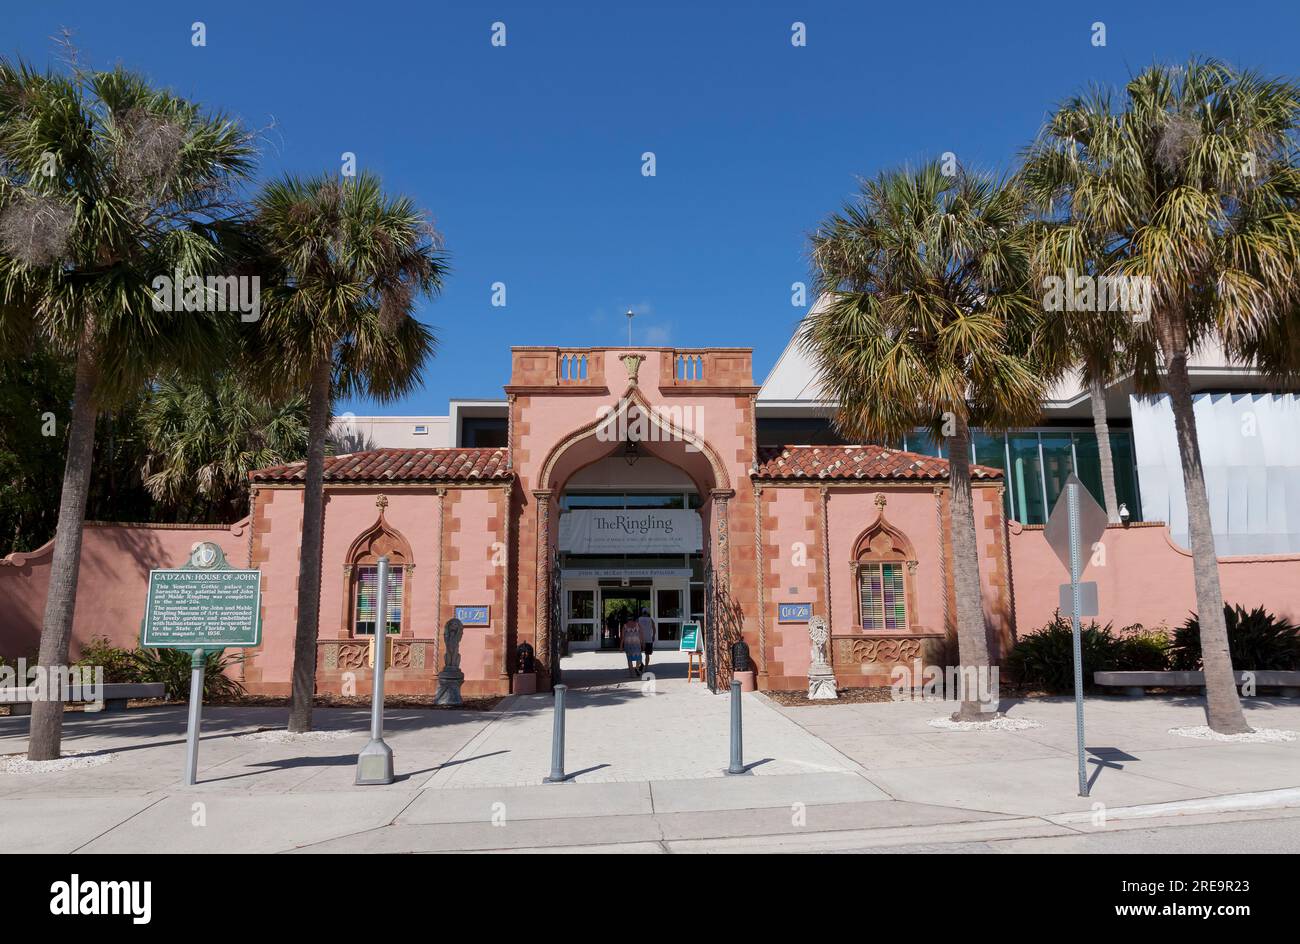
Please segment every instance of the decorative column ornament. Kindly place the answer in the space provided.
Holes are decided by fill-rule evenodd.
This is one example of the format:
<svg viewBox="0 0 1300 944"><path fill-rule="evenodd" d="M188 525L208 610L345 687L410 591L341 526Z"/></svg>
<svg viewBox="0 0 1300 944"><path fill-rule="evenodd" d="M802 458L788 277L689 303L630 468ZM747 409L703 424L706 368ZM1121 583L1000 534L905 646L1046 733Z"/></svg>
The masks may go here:
<svg viewBox="0 0 1300 944"><path fill-rule="evenodd" d="M937 528L940 552L939 560L940 585L943 604L943 621L945 636L953 631L951 606L948 588L948 572L947 545L945 541L943 511L944 513L943 488L937 485L932 488L935 500Z"/></svg>
<svg viewBox="0 0 1300 944"><path fill-rule="evenodd" d="M829 488L823 484L820 488L821 535L823 570L824 594L826 619L830 620L832 615L831 598L831 582L828 508Z"/></svg>
<svg viewBox="0 0 1300 944"><path fill-rule="evenodd" d="M729 522L729 511L728 506L729 498L735 495L734 490L724 489L713 489L712 496L714 500L717 517L718 571L719 584L724 593L729 595L730 583Z"/></svg>
<svg viewBox="0 0 1300 944"><path fill-rule="evenodd" d="M446 487L440 486L435 489L436 499L436 532L437 562L434 573L434 595L435 621L442 622L443 595L445 512ZM431 664L435 667L439 664L440 653L438 635L435 631Z"/></svg>
<svg viewBox="0 0 1300 944"><path fill-rule="evenodd" d="M809 700L833 700L838 698L837 686L833 670L830 664L829 642L830 632L825 618L819 615L811 618L808 625L810 641L810 664L808 674L809 683L807 696Z"/></svg>
<svg viewBox="0 0 1300 944"><path fill-rule="evenodd" d="M537 507L536 566L536 647L535 656L540 662L548 685L553 669L550 642L550 613L551 553L549 539L550 499L552 493L548 490L537 490L533 492Z"/></svg>
<svg viewBox="0 0 1300 944"><path fill-rule="evenodd" d="M627 371L628 384L635 387L638 383L638 374L641 363L645 360L645 356L641 354L631 353L620 355L620 359L624 365Z"/></svg>
<svg viewBox="0 0 1300 944"><path fill-rule="evenodd" d="M767 604L765 592L765 562L762 538L762 497L763 489L760 484L754 483L753 488L754 500L755 540L755 560L757 583L757 604L759 620L759 666L758 671L760 681L766 680L768 674L767 667ZM766 688L764 683L760 688Z"/></svg>

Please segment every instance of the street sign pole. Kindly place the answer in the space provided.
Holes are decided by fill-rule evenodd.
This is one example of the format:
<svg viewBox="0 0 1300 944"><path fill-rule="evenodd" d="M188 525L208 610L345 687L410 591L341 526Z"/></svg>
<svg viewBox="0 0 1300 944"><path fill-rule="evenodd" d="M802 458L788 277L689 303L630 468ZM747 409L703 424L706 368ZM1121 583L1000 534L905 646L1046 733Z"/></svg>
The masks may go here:
<svg viewBox="0 0 1300 944"><path fill-rule="evenodd" d="M191 678L187 733L186 774L186 786L193 786L196 782L200 731L206 655L204 648L196 648L191 654Z"/></svg>
<svg viewBox="0 0 1300 944"><path fill-rule="evenodd" d="M1076 716L1077 754L1079 797L1089 796L1085 764L1084 711L1083 702L1083 670L1081 636L1081 612L1080 578L1082 569L1081 552L1081 531L1079 517L1079 482L1070 481L1066 484L1069 519L1070 573L1071 593L1071 617L1073 640L1074 681Z"/></svg>
<svg viewBox="0 0 1300 944"><path fill-rule="evenodd" d="M374 631L374 651L371 740L359 754L355 784L360 785L373 785L390 784L394 782L393 752L383 740L384 675L387 658L387 590L389 570L389 560L387 556L381 556L378 561L377 572L378 585L377 590L376 623Z"/></svg>

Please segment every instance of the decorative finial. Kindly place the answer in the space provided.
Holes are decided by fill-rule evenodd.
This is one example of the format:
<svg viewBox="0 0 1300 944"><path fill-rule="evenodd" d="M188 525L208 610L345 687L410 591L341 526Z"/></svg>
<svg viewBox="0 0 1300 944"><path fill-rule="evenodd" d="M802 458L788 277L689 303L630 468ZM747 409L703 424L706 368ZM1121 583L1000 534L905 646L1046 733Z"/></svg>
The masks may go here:
<svg viewBox="0 0 1300 944"><path fill-rule="evenodd" d="M376 500L376 506L382 510L388 506L389 502L386 496L380 493Z"/></svg>
<svg viewBox="0 0 1300 944"><path fill-rule="evenodd" d="M887 499L884 493L878 493L875 498L875 505L883 511L887 503Z"/></svg>

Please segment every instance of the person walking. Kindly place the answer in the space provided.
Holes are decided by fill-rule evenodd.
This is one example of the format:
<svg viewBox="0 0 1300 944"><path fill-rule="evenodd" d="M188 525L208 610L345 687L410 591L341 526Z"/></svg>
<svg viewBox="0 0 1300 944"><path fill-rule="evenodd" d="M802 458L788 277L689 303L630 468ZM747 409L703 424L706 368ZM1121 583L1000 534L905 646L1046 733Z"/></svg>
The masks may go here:
<svg viewBox="0 0 1300 944"><path fill-rule="evenodd" d="M623 647L628 663L629 675L634 677L639 675L643 669L642 654L642 638L638 621L629 613L623 627L622 636Z"/></svg>
<svg viewBox="0 0 1300 944"><path fill-rule="evenodd" d="M641 636L644 656L644 665L648 667L651 661L656 635L655 625L647 609L643 608L637 621Z"/></svg>

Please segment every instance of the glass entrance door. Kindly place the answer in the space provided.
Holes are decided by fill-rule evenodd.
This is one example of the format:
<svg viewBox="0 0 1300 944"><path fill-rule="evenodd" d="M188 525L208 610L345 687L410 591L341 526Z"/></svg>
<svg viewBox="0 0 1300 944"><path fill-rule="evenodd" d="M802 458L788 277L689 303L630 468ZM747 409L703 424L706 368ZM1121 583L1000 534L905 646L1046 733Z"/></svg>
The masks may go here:
<svg viewBox="0 0 1300 944"><path fill-rule="evenodd" d="M652 594L654 606L652 614L656 627L656 648L677 649L680 643L682 623L688 619L686 608L688 578L656 578Z"/></svg>
<svg viewBox="0 0 1300 944"><path fill-rule="evenodd" d="M565 631L568 635L570 651L596 648L600 642L601 628L596 613L597 588L595 581L567 580L563 584L562 594L565 622Z"/></svg>

